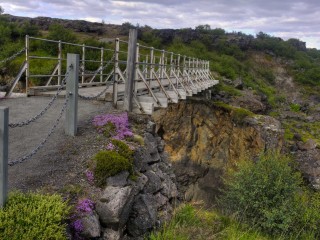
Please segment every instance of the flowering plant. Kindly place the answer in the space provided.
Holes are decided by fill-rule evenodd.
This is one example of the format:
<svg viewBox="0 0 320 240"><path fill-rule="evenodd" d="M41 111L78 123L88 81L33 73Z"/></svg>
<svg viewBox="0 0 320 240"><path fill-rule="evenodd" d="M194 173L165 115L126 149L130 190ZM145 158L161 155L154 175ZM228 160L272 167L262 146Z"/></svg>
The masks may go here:
<svg viewBox="0 0 320 240"><path fill-rule="evenodd" d="M93 120L93 125L97 127L99 132L101 133L104 131L104 127L109 124L109 126L111 122L115 127L115 129L114 133L111 133L113 138L116 139L121 140L125 138L125 137L129 137L133 136L133 134L129 127L129 124L128 117L127 113L122 113L120 114L104 114L95 116Z"/></svg>

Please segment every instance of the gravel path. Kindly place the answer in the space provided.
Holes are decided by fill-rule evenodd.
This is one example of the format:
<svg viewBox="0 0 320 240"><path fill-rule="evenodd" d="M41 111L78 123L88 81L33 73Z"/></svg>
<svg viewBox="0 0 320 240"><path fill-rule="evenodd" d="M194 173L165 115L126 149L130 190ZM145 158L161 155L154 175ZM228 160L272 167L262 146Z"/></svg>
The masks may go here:
<svg viewBox="0 0 320 240"><path fill-rule="evenodd" d="M97 138L96 132L91 123L92 118L97 114L104 113L117 112L110 103L98 101L91 101L79 100L78 121L78 133L76 137L72 137L64 135L64 115L58 126L44 146L30 159L14 166L9 166L9 190L17 189L25 191L28 190L34 190L45 187L59 189L70 182L83 181L83 174L86 160L103 147L104 143ZM47 135L54 123L62 107L64 99L57 99L50 109L37 121L27 126L14 128L9 130L9 161L15 160L31 152ZM47 97L35 97L27 98L17 98L0 100L0 106L9 106L9 121L10 123L28 119L41 111L51 99Z"/></svg>

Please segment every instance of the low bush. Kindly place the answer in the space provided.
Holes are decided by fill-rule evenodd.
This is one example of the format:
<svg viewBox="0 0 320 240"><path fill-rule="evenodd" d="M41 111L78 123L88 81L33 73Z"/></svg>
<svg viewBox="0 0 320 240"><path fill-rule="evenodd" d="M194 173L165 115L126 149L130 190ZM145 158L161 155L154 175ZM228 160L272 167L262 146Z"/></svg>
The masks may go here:
<svg viewBox="0 0 320 240"><path fill-rule="evenodd" d="M69 208L59 195L44 195L36 193L27 193L25 194L17 192L10 194L8 201L4 208L0 210L0 239L7 240L18 240L22 239L26 240L41 239L45 240L50 239L67 239L66 234L66 225L62 222L66 218L69 211Z"/></svg>
<svg viewBox="0 0 320 240"><path fill-rule="evenodd" d="M125 143L120 140L114 139L111 140L111 141L113 145L114 145L117 152L122 156L130 161L133 161L133 150L131 150L129 146Z"/></svg>
<svg viewBox="0 0 320 240"><path fill-rule="evenodd" d="M295 236L299 238L304 234L310 235L311 233L316 235L319 231L315 226L319 224L320 214L313 214L312 212L319 209L320 205L319 196L307 192L304 187L301 175L292 168L292 161L288 157L275 153L266 153L260 157L256 164L252 161L246 161L239 164L239 169L233 172L225 179L226 189L221 201L229 213L236 213L243 218L245 222L273 236Z"/></svg>

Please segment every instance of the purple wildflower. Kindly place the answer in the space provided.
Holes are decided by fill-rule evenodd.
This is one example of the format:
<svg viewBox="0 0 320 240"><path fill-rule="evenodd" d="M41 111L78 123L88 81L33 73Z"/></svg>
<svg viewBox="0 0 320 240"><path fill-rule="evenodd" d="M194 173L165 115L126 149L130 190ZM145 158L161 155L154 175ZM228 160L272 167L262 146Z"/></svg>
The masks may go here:
<svg viewBox="0 0 320 240"><path fill-rule="evenodd" d="M92 184L94 183L94 175L92 171L88 170L87 169L85 173L86 175L87 179L91 185Z"/></svg>
<svg viewBox="0 0 320 240"><path fill-rule="evenodd" d="M93 125L97 127L99 132L100 132L104 131L102 127L110 122L114 124L116 128L116 134L112 137L115 139L121 140L125 138L125 137L129 137L134 136L132 132L129 128L129 124L128 117L127 113L122 113L120 114L109 114L97 115L93 120Z"/></svg>
<svg viewBox="0 0 320 240"><path fill-rule="evenodd" d="M81 233L83 230L83 225L81 220L79 219L75 220L72 224L72 226L75 232L77 233Z"/></svg>
<svg viewBox="0 0 320 240"><path fill-rule="evenodd" d="M89 199L84 199L80 201L79 201L77 206L76 208L79 213L91 213L93 211L94 207L94 202Z"/></svg>
<svg viewBox="0 0 320 240"><path fill-rule="evenodd" d="M115 146L111 143L109 143L106 148L108 150L114 150L115 148Z"/></svg>

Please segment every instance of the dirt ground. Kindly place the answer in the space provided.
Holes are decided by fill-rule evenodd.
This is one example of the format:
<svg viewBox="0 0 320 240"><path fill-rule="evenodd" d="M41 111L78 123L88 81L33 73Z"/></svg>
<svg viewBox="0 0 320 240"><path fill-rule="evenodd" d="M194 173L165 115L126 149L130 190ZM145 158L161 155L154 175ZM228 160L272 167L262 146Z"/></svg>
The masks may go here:
<svg viewBox="0 0 320 240"><path fill-rule="evenodd" d="M109 103L98 101L91 101L79 100L78 121L78 133L76 137L72 137L64 135L64 115L56 130L50 137L44 146L30 159L22 163L13 166L9 166L9 190L33 191L46 188L49 192L59 190L80 184L86 181L85 172L87 160L91 158L97 151L103 148L105 144L98 136L96 131L92 125L92 120L95 115L103 113L119 112ZM54 123L62 107L64 99L57 99L52 107L37 121L27 126L14 128L9 130L9 161L15 160L31 152L47 135ZM23 98L4 99L0 100L0 106L9 106L9 123L18 122L22 120L28 119L36 114L46 106L50 99L46 97L35 97L29 98L21 97Z"/></svg>

